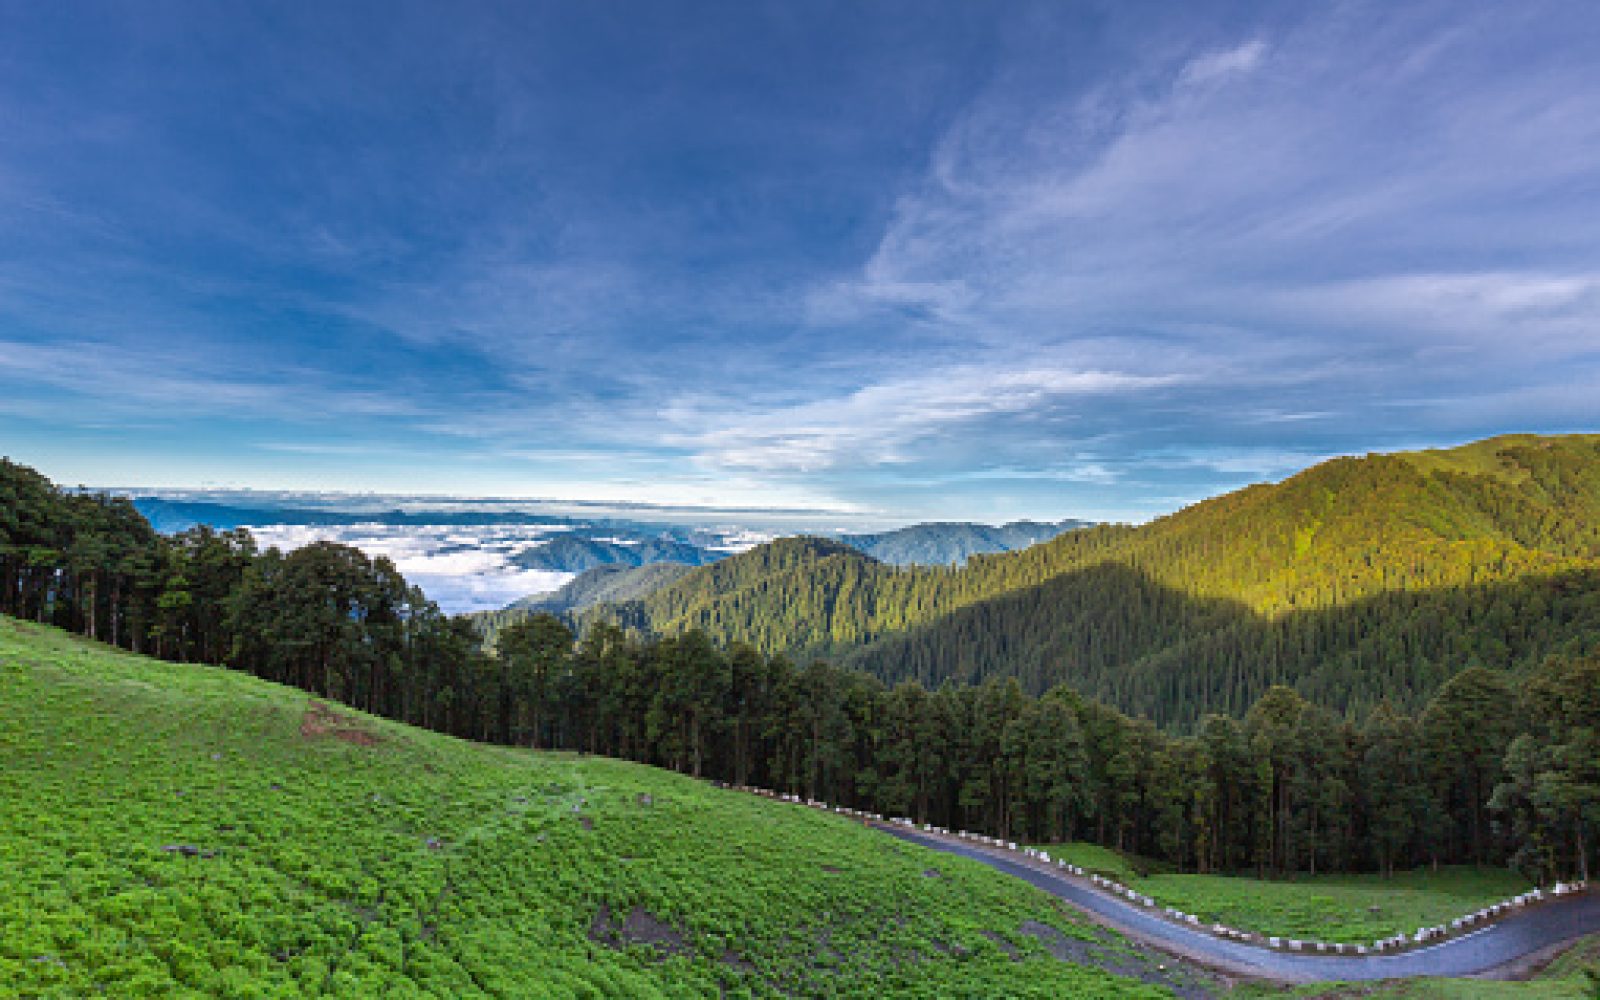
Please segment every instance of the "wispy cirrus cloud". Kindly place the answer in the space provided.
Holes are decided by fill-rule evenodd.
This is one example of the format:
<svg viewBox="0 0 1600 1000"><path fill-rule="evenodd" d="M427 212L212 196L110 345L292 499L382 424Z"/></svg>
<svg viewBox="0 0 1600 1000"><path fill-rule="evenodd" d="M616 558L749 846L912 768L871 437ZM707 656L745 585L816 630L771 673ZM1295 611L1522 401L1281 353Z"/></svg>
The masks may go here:
<svg viewBox="0 0 1600 1000"><path fill-rule="evenodd" d="M0 339L0 376L51 388L115 414L154 421L195 415L269 418L299 422L318 421L333 417L415 418L426 411L418 403L379 385L362 391L345 387L335 389L318 382L318 373L293 366L270 372L243 372L223 361L207 365L186 352L158 352L145 348L132 349L101 341L75 341L45 344Z"/></svg>
<svg viewBox="0 0 1600 1000"><path fill-rule="evenodd" d="M1493 270L1446 273L1397 273L1286 289L1271 297L1284 313L1297 312L1368 330L1404 329L1422 350L1440 344L1476 349L1505 345L1508 331L1514 331L1516 351L1525 356L1559 356L1592 347L1600 324L1600 272L1518 271Z"/></svg>
<svg viewBox="0 0 1600 1000"><path fill-rule="evenodd" d="M1070 400L1135 393L1178 384L1183 379L1176 375L1151 376L1105 371L1058 368L1008 368L973 364L874 383L839 396L742 414L730 419L720 408L706 412L691 401L681 401L663 414L669 423L697 428L668 439L692 451L697 460L709 466L772 472L807 472L833 468L914 462L918 447L986 418L1023 415Z"/></svg>
<svg viewBox="0 0 1600 1000"><path fill-rule="evenodd" d="M1259 39L1252 39L1236 46L1202 54L1191 59L1184 66L1179 75L1179 85L1189 87L1203 86L1247 74L1257 69L1267 51L1267 44Z"/></svg>
<svg viewBox="0 0 1600 1000"><path fill-rule="evenodd" d="M874 250L861 267L813 290L813 323L861 322L899 312L907 323L1019 356L1092 344L1100 356L1138 358L1142 371L1184 375L1150 412L1119 411L1121 427L1041 420L1029 429L1038 445L1067 450L1086 429L1121 454L1146 454L1151 477L1164 467L1161 453L1180 435L1197 456L1244 446L1303 457L1393 445L1452 426L1461 439L1488 429L1471 411L1473 397L1502 394L1508 382L1527 396L1569 402L1527 411L1568 426L1594 418L1596 408L1570 400L1573 379L1600 376L1594 337L1600 312L1593 281L1600 254L1583 234L1600 221L1596 204L1572 199L1600 170L1600 75L1589 60L1555 58L1532 64L1508 57L1510 51L1569 52L1600 27L1570 7L1552 4L1541 16L1420 5L1403 12L1345 3L1282 23L1253 25L1241 41L1151 53L1085 90L1030 104L1002 85L976 100L937 146L923 179L904 193ZM1250 461L1194 463L1224 476L1266 466ZM1557 21L1575 33L1557 38Z"/></svg>

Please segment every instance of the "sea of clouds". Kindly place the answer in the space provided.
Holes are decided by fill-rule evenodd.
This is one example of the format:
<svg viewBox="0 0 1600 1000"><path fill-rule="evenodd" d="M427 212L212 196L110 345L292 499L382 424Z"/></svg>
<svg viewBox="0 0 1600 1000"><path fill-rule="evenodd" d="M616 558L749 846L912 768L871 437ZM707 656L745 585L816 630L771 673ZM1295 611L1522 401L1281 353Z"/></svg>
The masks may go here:
<svg viewBox="0 0 1600 1000"><path fill-rule="evenodd" d="M519 552L539 544L565 529L530 525L439 526L370 524L331 526L268 525L249 528L262 547L274 546L285 552L318 541L331 541L356 547L371 556L388 556L409 582L418 586L448 614L498 609L523 596L554 591L572 578L572 573L524 570L509 561Z"/></svg>
<svg viewBox="0 0 1600 1000"><path fill-rule="evenodd" d="M711 552L734 554L783 535L877 530L900 522L845 512L744 508L702 508L655 504L253 490L217 488L161 488L103 487L105 491L180 505L164 512L169 532L191 523L247 527L260 545L287 552L318 541L338 542L393 561L409 583L419 586L448 614L500 609L523 597L552 592L573 578L576 573L525 569L513 561L519 554L569 532L624 545L658 534L671 534ZM279 523L317 521L320 514L345 524Z"/></svg>

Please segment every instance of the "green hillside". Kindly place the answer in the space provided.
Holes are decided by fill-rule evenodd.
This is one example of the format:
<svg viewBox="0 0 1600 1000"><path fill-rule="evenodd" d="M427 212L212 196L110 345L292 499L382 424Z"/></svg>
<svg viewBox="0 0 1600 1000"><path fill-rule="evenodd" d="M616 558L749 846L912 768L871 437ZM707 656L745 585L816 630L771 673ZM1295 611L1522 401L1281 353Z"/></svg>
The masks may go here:
<svg viewBox="0 0 1600 1000"><path fill-rule="evenodd" d="M1271 936L1360 943L1413 931L1416 927L1447 923L1456 916L1498 903L1533 887L1513 870L1464 866L1414 869L1389 876L1362 874L1301 874L1285 879L1255 879L1171 871L1145 859L1131 859L1095 844L1077 843L1040 845L1053 857L1064 859L1152 897L1162 905L1197 914L1204 923L1217 922Z"/></svg>
<svg viewBox="0 0 1600 1000"><path fill-rule="evenodd" d="M720 558L720 553L675 539L648 536L631 538L627 543L587 537L570 533L557 536L551 540L529 548L512 557L512 563L524 569L566 572L582 572L604 565L640 566L658 562L674 562L692 565L700 565Z"/></svg>
<svg viewBox="0 0 1600 1000"><path fill-rule="evenodd" d="M900 578L921 578L928 574L953 575L951 569L894 569L843 543L815 537L783 538L693 571L676 582L657 589L638 600L597 608L595 615L666 634L700 627L717 638L744 641L763 651L820 651L858 633L838 631L856 621L870 619L870 607L859 602L871 600L873 589Z"/></svg>
<svg viewBox="0 0 1600 1000"><path fill-rule="evenodd" d="M1015 675L1034 694L1064 682L1098 700L1166 726L1189 728L1210 712L1239 716L1273 685L1290 685L1320 706L1357 715L1383 701L1413 713L1447 680L1472 664L1525 675L1551 654L1583 655L1600 647L1600 570L1577 570L1489 584L1381 594L1341 607L1266 617L1228 600L1190 598L1119 565L1102 565L961 609L943 618L844 655L844 662L892 682L912 678L932 687L950 678L964 683Z"/></svg>
<svg viewBox="0 0 1600 1000"><path fill-rule="evenodd" d="M841 657L888 678L915 677L933 685L949 677L1020 676L1037 692L1066 679L1127 709L1182 724L1209 710L1238 711L1274 681L1307 684L1344 705L1371 703L1346 693L1343 665L1406 675L1381 693L1407 705L1419 705L1441 680L1472 661L1505 670L1526 667L1550 651L1592 649L1597 639L1595 569L1600 567L1600 435L1497 438L1451 450L1335 459L1278 484L1247 487L1139 527L1109 526L1078 530L1022 552L976 557L960 570L892 567L812 541L787 540L699 570L612 615L666 634L700 627L719 640L749 642L763 651ZM1321 687L1306 680L1317 671L1340 675Z"/></svg>
<svg viewBox="0 0 1600 1000"><path fill-rule="evenodd" d="M385 721L226 669L155 661L0 617L0 872L0 996L47 996L689 997L807 995L1111 997L1168 995L1167 991L1048 956L1042 940L1075 942L1086 958L1155 980L1168 974L1068 915L1044 895L981 866L917 849L835 817L733 793L653 768L596 758L483 746Z"/></svg>

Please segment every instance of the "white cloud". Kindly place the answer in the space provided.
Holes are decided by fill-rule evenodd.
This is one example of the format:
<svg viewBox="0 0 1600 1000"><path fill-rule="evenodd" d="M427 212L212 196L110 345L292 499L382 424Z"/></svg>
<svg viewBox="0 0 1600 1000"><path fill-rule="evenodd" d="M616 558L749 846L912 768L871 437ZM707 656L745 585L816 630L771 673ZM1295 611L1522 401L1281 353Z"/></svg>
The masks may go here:
<svg viewBox="0 0 1600 1000"><path fill-rule="evenodd" d="M248 458L283 485L429 487L586 498L858 510L939 503L891 484L1032 476L1043 485L1016 504L1046 515L1097 490L1144 501L1137 462L1167 460L1166 447L1328 453L1379 434L1455 435L1492 395L1500 419L1575 423L1590 413L1600 306L1600 202L1589 196L1600 170L1600 22L1581 6L1420 4L1343 3L1265 11L1229 36L1140 25L1118 45L1038 57L999 50L988 88L964 107L929 107L950 125L914 178L839 147L852 184L893 176L899 189L841 196L858 218L886 218L881 231L834 241L814 222L834 205L794 199L754 162L708 205L642 198L560 198L560 189L425 207L391 232L365 202L287 222L283 233L189 191L166 191L156 236L191 229L240 247L261 239L249 275L127 252L143 218L39 199L53 188L32 162L0 163L0 223L15 235L90 234L95 254L55 255L64 244L24 242L0 284L0 310L15 328L0 344L0 414L83 430L223 417L267 419ZM220 301L259 303L266 313L357 321L348 358L307 336L283 341L329 369L298 372L238 331L209 331ZM312 292L273 277L280 264L299 275L308 258L334 278ZM212 454L167 460L200 479L232 457ZM1193 465L1223 477L1261 469L1250 456ZM850 248L860 256L828 277L807 270ZM27 113L52 128L80 129L83 115ZM383 453L362 437L396 443L386 462L335 461ZM26 342L27 329L63 331L56 341ZM67 450L58 438L40 448L55 463ZM987 503L997 494L970 492L948 502ZM302 443L307 419L334 423ZM119 455L76 467L99 476ZM108 467L144 475L141 456ZM727 261L732 231L749 260Z"/></svg>
<svg viewBox="0 0 1600 1000"><path fill-rule="evenodd" d="M408 582L418 586L447 613L498 609L523 596L555 590L576 574L522 569L510 562L512 556L550 534L552 529L521 525L514 526L406 525L361 524L345 526L267 525L250 528L262 547L275 546L287 552L321 540L357 547L370 556L388 556Z"/></svg>
<svg viewBox="0 0 1600 1000"><path fill-rule="evenodd" d="M1547 21L1496 10L1431 7L1403 12L1346 5L1309 14L1293 26L1177 57L1166 51L1055 104L1020 101L1002 86L975 103L940 143L925 178L904 192L876 248L858 270L812 292L813 316L821 324L911 305L928 338L942 331L994 350L1095 348L1117 368L1184 374L1194 410L1275 384L1274 395L1249 400L1276 425L1350 419L1343 397L1441 395L1417 359L1458 352L1451 377L1472 366L1535 391L1554 377L1551 365L1591 354L1600 317L1600 256L1592 238L1600 208L1573 195L1600 172L1600 74L1588 59L1512 59L1512 48L1553 44ZM802 432L787 450L801 456L828 452ZM1319 387L1321 400L1281 391L1294 384ZM1586 29L1567 33L1575 54Z"/></svg>
<svg viewBox="0 0 1600 1000"><path fill-rule="evenodd" d="M874 383L838 396L726 418L726 414L697 412L690 404L680 403L666 414L669 422L694 426L676 442L695 451L702 462L717 467L775 472L811 472L839 467L902 463L910 460L908 447L984 417L1021 414L1055 405L1072 398L1132 393L1176 384L1181 379L1172 375L1146 375L1055 367L997 368L972 365L942 369L928 374Z"/></svg>
<svg viewBox="0 0 1600 1000"><path fill-rule="evenodd" d="M1258 67L1267 51L1267 43L1257 38L1231 48L1205 54L1190 61L1180 73L1180 83L1192 86L1203 85L1250 73Z"/></svg>
<svg viewBox="0 0 1600 1000"><path fill-rule="evenodd" d="M523 569L513 562L515 556L569 529L567 525L507 524L388 524L375 522L346 525L269 525L249 527L259 545L288 552L322 540L355 547L372 557L387 556L410 584L417 585L447 613L500 609L523 596L554 591L577 575L565 572ZM772 532L744 526L703 527L712 548L731 553L773 538ZM381 496L362 498L338 496L329 498L333 509L347 510L364 501L383 511L411 507L403 497ZM424 509L436 512L450 509L448 504L428 500ZM689 523L699 527L717 513L707 511ZM492 514L494 504L474 503L471 508ZM223 494L221 499L239 501L239 494ZM508 504L510 509L526 509L522 505Z"/></svg>
<svg viewBox="0 0 1600 1000"><path fill-rule="evenodd" d="M1375 330L1404 330L1421 344L1443 340L1461 346L1511 347L1520 353L1534 351L1543 356L1593 348L1600 330L1600 272L1572 273L1537 271L1394 274L1283 290L1265 297L1278 303L1285 312L1297 311Z"/></svg>

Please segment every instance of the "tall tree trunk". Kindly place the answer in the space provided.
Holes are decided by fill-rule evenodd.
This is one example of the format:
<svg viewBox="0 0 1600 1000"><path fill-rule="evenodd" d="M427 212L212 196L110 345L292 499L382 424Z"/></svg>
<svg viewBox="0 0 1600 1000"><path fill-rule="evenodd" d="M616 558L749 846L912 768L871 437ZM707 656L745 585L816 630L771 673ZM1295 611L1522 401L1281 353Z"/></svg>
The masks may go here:
<svg viewBox="0 0 1600 1000"><path fill-rule="evenodd" d="M86 614L86 634L89 639L96 640L97 636L96 620L97 616L96 586L95 585L96 573L91 572L85 584L85 594L84 599Z"/></svg>
<svg viewBox="0 0 1600 1000"><path fill-rule="evenodd" d="M692 755L692 776L698 779L702 774L702 767L703 757L701 741L701 729L697 715L691 712L690 724Z"/></svg>

